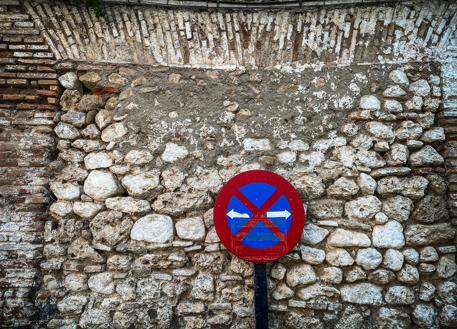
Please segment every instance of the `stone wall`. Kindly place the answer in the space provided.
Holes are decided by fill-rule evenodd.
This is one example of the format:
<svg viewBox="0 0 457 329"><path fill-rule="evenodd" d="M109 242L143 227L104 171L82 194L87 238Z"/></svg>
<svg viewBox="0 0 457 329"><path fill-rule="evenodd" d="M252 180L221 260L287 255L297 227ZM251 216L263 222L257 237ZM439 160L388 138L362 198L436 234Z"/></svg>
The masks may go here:
<svg viewBox="0 0 457 329"><path fill-rule="evenodd" d="M294 73L274 70L260 71L225 71L107 66L87 71L88 67L74 67L59 78L65 90L61 98L62 113L55 131L58 138L59 158L53 165L58 171L50 186L58 201L51 205L53 239L44 247L43 286L38 299L49 328L77 326L91 328L103 325L116 327L249 328L253 326L252 266L226 252L213 229L212 207L219 188L232 176L244 170L262 168L280 173L294 184L305 202L309 217L301 240L293 252L268 266L270 306L272 328L341 328L349 326L451 327L456 325L455 232L447 209L444 159L439 153L445 137L443 128L435 124L441 101L440 66L435 64L407 64L310 70Z"/></svg>
<svg viewBox="0 0 457 329"><path fill-rule="evenodd" d="M272 170L289 179L298 189L308 210L308 225L296 250L268 267L272 328L412 327L443 328L456 326L456 296L457 132L456 4L452 1L410 2L365 6L334 6L281 11L239 11L171 9L143 6L108 5L104 16L96 16L91 8L66 6L62 1L33 1L3 0L0 4L0 143L1 147L0 286L0 327L75 328L115 327L200 328L249 328L253 326L252 266L230 255L222 248L213 229L211 209L219 188L239 171L257 168Z"/></svg>

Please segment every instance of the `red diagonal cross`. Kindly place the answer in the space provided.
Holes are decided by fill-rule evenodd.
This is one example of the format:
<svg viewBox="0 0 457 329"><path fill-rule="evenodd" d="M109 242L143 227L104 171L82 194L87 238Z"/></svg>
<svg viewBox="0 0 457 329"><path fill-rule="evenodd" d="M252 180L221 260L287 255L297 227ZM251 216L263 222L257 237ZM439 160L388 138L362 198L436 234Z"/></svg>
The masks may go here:
<svg viewBox="0 0 457 329"><path fill-rule="evenodd" d="M277 189L270 198L259 208L258 208L246 197L239 191L235 192L235 195L238 199L246 207L251 211L253 215L247 223L239 230L235 236L236 242L240 242L251 230L257 223L257 222L261 222L273 233L282 241L286 241L286 237L280 229L275 225L270 220L266 215L266 213L276 202L280 198L282 194Z"/></svg>

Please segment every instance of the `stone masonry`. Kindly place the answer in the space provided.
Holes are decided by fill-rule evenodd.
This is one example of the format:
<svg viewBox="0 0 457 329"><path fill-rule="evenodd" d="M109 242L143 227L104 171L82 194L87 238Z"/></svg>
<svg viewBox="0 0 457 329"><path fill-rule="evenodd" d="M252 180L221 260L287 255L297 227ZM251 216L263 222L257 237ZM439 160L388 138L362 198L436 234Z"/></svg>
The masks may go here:
<svg viewBox="0 0 457 329"><path fill-rule="evenodd" d="M59 1L29 1L3 0L0 4L1 203L0 216L0 328L254 328L253 265L232 256L221 245L213 226L212 208L219 189L235 174L250 169L269 169L287 178L298 189L307 210L307 222L299 243L290 254L268 265L268 276L271 328L448 328L457 327L456 217L457 213L457 129L456 3L449 1L376 4L271 11L201 10L106 4L105 16L97 17L91 8L69 6Z"/></svg>

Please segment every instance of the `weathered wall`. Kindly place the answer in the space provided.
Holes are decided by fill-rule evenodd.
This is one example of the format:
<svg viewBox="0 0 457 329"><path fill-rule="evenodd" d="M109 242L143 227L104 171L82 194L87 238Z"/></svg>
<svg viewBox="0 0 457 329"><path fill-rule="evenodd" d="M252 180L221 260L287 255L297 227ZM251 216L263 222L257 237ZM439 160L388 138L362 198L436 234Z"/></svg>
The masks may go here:
<svg viewBox="0 0 457 329"><path fill-rule="evenodd" d="M443 157L436 151L445 139L443 128L436 126L435 119L442 99L438 64L398 66L390 65L317 70L308 69L298 73L275 71L220 72L216 71L105 67L97 71L70 73L60 78L68 88L61 97L62 114L55 130L59 140L58 174L51 184L51 190L59 200L51 206L54 230L51 243L45 244L44 283L40 296L51 327L74 323L86 328L108 323L118 328L126 326L167 328L172 327L202 328L213 327L251 328L253 319L252 267L224 251L219 243L212 224L212 207L215 196L223 183L240 171L256 168L272 170L286 177L296 186L307 206L309 217L301 242L293 252L269 266L272 328L323 327L345 327L350 323L386 326L393 322L402 328L411 325L445 327L455 325L455 232L447 208ZM87 88L82 94L80 79Z"/></svg>
<svg viewBox="0 0 457 329"><path fill-rule="evenodd" d="M211 208L219 187L237 172L253 168L271 169L290 179L299 190L308 209L310 223L297 250L269 267L272 322L274 327L407 327L453 327L456 321L455 234L457 199L456 78L456 3L449 1L387 5L255 12L166 9L144 6L109 6L105 16L97 17L91 10L63 5L59 2L3 0L0 6L0 47L2 207L0 233L0 327L27 326L61 328L109 326L215 328L243 328L252 326L252 268L223 251L212 228ZM385 228L393 239L388 247L376 238ZM371 98L371 108L363 110L363 95L376 95L381 105ZM56 77L67 72L76 72L60 78L66 90L58 104L61 90ZM384 93L393 84L405 90L393 95ZM144 226L159 233L145 236L136 232ZM53 175L52 194L46 189L49 175ZM137 63L171 66L142 66Z"/></svg>

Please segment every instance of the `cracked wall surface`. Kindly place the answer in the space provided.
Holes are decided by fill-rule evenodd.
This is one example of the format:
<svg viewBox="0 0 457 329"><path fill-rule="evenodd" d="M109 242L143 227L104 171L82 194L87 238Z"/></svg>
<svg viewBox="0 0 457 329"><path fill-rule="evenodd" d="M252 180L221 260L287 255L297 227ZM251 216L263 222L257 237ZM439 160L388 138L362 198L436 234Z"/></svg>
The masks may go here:
<svg viewBox="0 0 457 329"><path fill-rule="evenodd" d="M451 1L409 2L271 11L198 10L149 6L108 5L104 16L96 16L92 9L68 6L59 1L31 1L3 0L0 4L0 170L1 174L0 245L0 327L82 328L248 328L253 327L253 297L252 266L228 254L219 242L212 224L212 206L220 187L239 171L260 168L272 170L291 180L301 195L308 212L308 222L299 244L290 254L268 266L271 327L276 328L408 327L449 328L457 325L455 242L457 186L456 93L457 70L456 3Z"/></svg>

